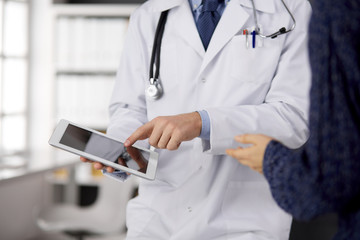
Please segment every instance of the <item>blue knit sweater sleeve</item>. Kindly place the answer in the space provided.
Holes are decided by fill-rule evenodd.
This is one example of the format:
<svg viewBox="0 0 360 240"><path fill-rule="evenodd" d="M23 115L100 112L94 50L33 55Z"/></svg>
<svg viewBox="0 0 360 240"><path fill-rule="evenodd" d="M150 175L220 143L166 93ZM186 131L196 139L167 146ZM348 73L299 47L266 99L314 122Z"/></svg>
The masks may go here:
<svg viewBox="0 0 360 240"><path fill-rule="evenodd" d="M296 218L305 220L310 219L320 214L331 212L348 212L360 208L360 72L360 0L316 0L313 4L313 14L310 24L309 47L313 75L312 79L310 115L310 137L308 141L301 149L295 150L288 149L278 142L272 141L266 149L264 160L264 173L270 184L271 190L274 198L280 206Z"/></svg>

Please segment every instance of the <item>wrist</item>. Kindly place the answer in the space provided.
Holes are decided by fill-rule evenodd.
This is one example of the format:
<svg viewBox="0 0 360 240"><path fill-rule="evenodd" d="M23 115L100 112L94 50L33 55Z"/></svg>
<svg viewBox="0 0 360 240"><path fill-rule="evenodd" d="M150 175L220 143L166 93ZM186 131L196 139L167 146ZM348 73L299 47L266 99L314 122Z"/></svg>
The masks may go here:
<svg viewBox="0 0 360 240"><path fill-rule="evenodd" d="M201 116L199 112L195 111L196 112L193 112L194 125L196 128L198 133L197 136L200 136L202 128L202 120Z"/></svg>

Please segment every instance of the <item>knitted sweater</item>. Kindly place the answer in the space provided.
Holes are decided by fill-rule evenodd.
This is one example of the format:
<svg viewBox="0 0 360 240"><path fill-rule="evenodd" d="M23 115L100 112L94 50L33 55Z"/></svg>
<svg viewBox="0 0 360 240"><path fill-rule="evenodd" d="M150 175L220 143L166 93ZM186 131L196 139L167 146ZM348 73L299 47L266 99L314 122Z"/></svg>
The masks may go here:
<svg viewBox="0 0 360 240"><path fill-rule="evenodd" d="M310 136L308 142L300 149L293 151L274 141L270 142L266 150L264 160L264 173L270 185L273 197L282 208L293 215L295 219L307 220L322 214L333 212L337 213L339 217L339 227L335 239L344 240L360 239L360 0L314 0L313 5L313 14L310 24L309 46L312 71L312 86L310 94L311 101L310 110Z"/></svg>

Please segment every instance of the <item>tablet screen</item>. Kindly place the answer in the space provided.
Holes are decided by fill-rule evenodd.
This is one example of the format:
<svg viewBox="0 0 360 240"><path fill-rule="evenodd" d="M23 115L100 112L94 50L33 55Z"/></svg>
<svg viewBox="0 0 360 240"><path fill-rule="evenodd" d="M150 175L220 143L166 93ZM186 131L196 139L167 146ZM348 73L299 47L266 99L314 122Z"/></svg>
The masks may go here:
<svg viewBox="0 0 360 240"><path fill-rule="evenodd" d="M124 147L123 143L120 142L95 133L78 127L69 123L60 141L60 143L72 148L76 149L101 158L117 163L121 165L140 172L145 173L147 169L148 163L150 157L150 153L140 149L133 147Z"/></svg>

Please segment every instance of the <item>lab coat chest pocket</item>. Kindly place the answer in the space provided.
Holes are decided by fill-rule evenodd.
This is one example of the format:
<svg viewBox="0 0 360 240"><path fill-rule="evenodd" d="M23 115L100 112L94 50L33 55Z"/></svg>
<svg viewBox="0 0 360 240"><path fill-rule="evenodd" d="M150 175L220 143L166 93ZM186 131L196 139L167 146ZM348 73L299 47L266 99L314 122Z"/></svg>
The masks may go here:
<svg viewBox="0 0 360 240"><path fill-rule="evenodd" d="M230 43L231 65L232 63L231 72L231 77L238 81L255 83L267 81L271 80L276 70L279 59L281 52L280 38L272 39L268 38L264 39L257 36L256 39L255 48L253 48L252 43L252 35L236 35Z"/></svg>

